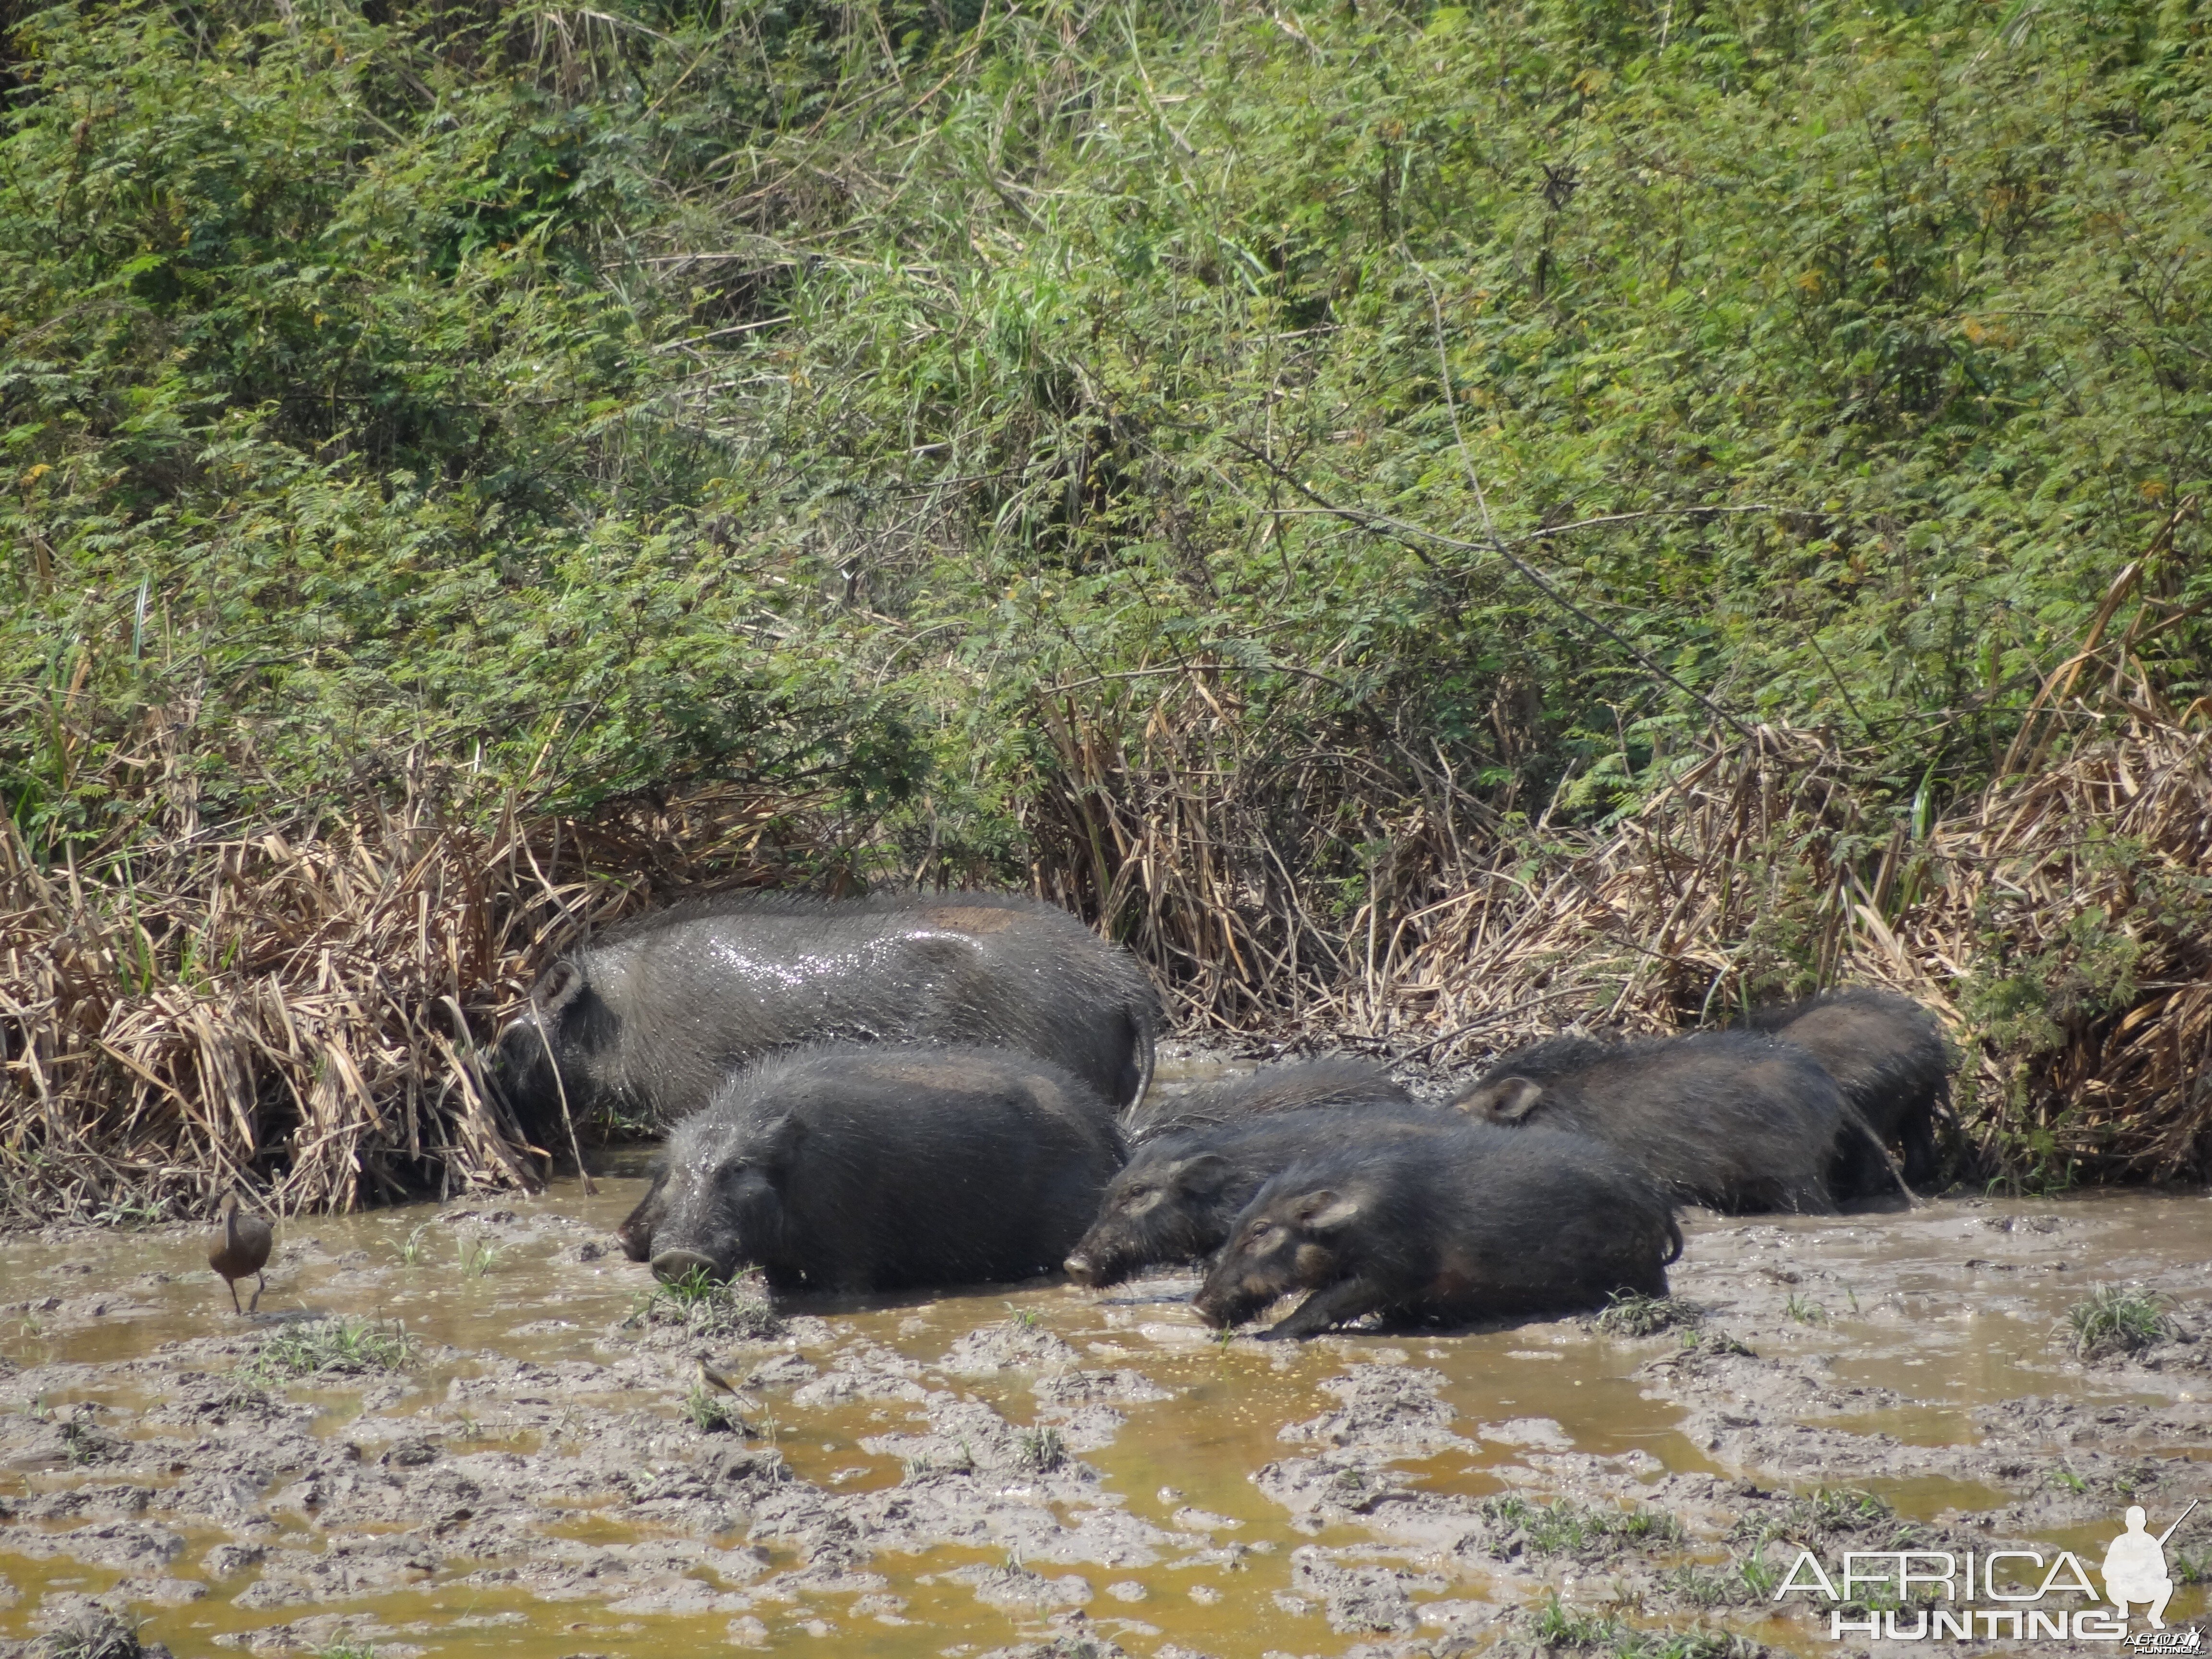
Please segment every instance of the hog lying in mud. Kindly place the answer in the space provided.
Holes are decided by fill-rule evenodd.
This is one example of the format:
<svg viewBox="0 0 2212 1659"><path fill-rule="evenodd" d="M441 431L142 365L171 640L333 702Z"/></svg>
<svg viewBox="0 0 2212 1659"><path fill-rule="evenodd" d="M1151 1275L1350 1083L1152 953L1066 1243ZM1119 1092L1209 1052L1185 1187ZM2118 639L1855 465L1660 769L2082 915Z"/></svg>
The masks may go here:
<svg viewBox="0 0 2212 1659"><path fill-rule="evenodd" d="M573 1113L670 1126L700 1108L732 1068L787 1048L828 1041L927 1041L1006 1046L1061 1066L1116 1107L1136 1102L1150 1079L1159 1018L1156 993L1139 964L1064 911L1024 898L994 895L893 896L842 901L752 894L675 908L637 919L550 965L532 992L532 1008L501 1035L492 1078L529 1129L558 1124L562 1089Z"/></svg>
<svg viewBox="0 0 2212 1659"><path fill-rule="evenodd" d="M1133 1143L1164 1134L1217 1127L1267 1114L1317 1108L1413 1104L1413 1097L1378 1063L1356 1058L1338 1056L1263 1066L1249 1073L1200 1085L1182 1094L1146 1103L1124 1121Z"/></svg>
<svg viewBox="0 0 2212 1659"><path fill-rule="evenodd" d="M1220 1126L1164 1135L1138 1144L1129 1163L1109 1184L1096 1218L1063 1264L1071 1279L1094 1288L1109 1287L1153 1265L1193 1261L1212 1254L1227 1238L1237 1215L1266 1180L1294 1164L1348 1147L1467 1132L1464 1120L1407 1101L1270 1113Z"/></svg>
<svg viewBox="0 0 2212 1659"><path fill-rule="evenodd" d="M1723 1209L1834 1212L1825 1174L1845 1117L1835 1083L1808 1052L1759 1034L1723 1031L1674 1038L1607 1043L1573 1035L1536 1044L1504 1057L1459 1096L1454 1105L1471 1117L1502 1124L1528 1122L1586 1134L1613 1147L1681 1199Z"/></svg>
<svg viewBox="0 0 2212 1659"><path fill-rule="evenodd" d="M1901 1145L1903 1178L1912 1186L1927 1186L1942 1174L1936 1133L1937 1117L1949 1108L1949 1060L1939 1027L1929 1012L1908 998L1871 988L1856 987L1784 1005L1753 1009L1740 1024L1808 1050L1821 1064L1880 1143ZM1847 1131L1829 1168L1831 1187L1839 1199L1887 1191L1893 1182L1887 1163L1864 1137Z"/></svg>
<svg viewBox="0 0 2212 1659"><path fill-rule="evenodd" d="M617 1231L625 1252L670 1281L699 1270L718 1280L757 1264L774 1291L844 1291L1000 1281L1052 1271L1075 1240L1124 1154L1109 1107L1062 1068L1004 1049L843 1043L773 1058L732 1076L705 1109L676 1126L649 1192Z"/></svg>
<svg viewBox="0 0 2212 1659"><path fill-rule="evenodd" d="M1395 1322L1449 1321L1567 1312L1601 1306L1613 1293L1667 1294L1666 1266L1679 1256L1683 1242L1668 1200L1613 1152L1578 1136L1537 1128L1510 1131L1475 1123L1456 1134L1349 1149L1297 1164L1267 1181L1243 1212L1194 1300L1199 1313L1217 1328L1241 1322L1293 1289L1310 1292L1297 1309L1265 1334L1270 1339L1308 1337L1370 1313Z"/></svg>

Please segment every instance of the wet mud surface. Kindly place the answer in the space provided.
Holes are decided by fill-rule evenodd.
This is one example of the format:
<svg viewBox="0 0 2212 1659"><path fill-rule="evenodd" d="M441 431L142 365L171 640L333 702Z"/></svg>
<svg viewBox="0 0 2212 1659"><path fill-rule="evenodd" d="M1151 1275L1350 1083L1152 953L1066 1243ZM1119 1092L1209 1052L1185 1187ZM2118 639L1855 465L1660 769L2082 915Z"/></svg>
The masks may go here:
<svg viewBox="0 0 2212 1659"><path fill-rule="evenodd" d="M2128 1503L2145 1505L2154 1532L2203 1498L2168 1550L2180 1577L2212 1563L2212 1201L2186 1194L1937 1201L1913 1211L1786 1219L1690 1214L1674 1287L1703 1317L1638 1337L1572 1320L1469 1331L1334 1336L1300 1346L1216 1340L1185 1304L1194 1276L1158 1276L1099 1295L1054 1283L852 1304L790 1304L778 1333L713 1332L639 1310L650 1282L608 1237L643 1186L635 1170L583 1192L285 1224L258 1316L234 1315L198 1228L59 1231L0 1240L0 1651L21 1651L105 1607L178 1656L307 1653L665 1656L738 1650L911 1655L1322 1656L1621 1649L1625 1629L1716 1630L1783 1651L1833 1652L1825 1602L1770 1595L1796 1551L2074 1549L2094 1569ZM2164 1291L2178 1337L2130 1359L2080 1363L2053 1340L2052 1325L2100 1283ZM265 1346L335 1316L404 1328L412 1346L399 1365L284 1376ZM695 1421L702 1357L739 1385L734 1428ZM2179 1589L2167 1624L2207 1622L2202 1582Z"/></svg>

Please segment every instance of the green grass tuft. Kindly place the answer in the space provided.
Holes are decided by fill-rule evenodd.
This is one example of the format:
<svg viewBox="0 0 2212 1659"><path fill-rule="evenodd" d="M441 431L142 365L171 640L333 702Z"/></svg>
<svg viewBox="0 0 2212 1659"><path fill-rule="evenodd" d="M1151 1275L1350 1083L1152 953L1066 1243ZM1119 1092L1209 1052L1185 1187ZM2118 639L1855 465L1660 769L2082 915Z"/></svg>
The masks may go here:
<svg viewBox="0 0 2212 1659"><path fill-rule="evenodd" d="M2166 1299L2158 1293L2127 1287L2100 1285L2068 1311L2054 1328L2066 1347L2084 1360L2135 1353L2170 1338L2173 1329L2166 1312Z"/></svg>
<svg viewBox="0 0 2212 1659"><path fill-rule="evenodd" d="M702 1433L732 1432L750 1437L752 1432L732 1402L719 1393L702 1386L691 1389L684 1403L684 1413Z"/></svg>
<svg viewBox="0 0 2212 1659"><path fill-rule="evenodd" d="M1642 1509L1622 1510L1578 1505L1566 1499L1535 1504L1514 1493L1485 1499L1479 1508L1485 1517L1507 1530L1492 1547L1493 1554L1504 1559L1518 1547L1534 1555L1595 1556L1633 1543L1680 1543L1684 1535L1679 1522L1658 1511Z"/></svg>
<svg viewBox="0 0 2212 1659"><path fill-rule="evenodd" d="M331 1375L361 1375L398 1370L410 1359L414 1344L402 1327L357 1318L334 1318L283 1325L268 1333L252 1360L244 1369L249 1376L267 1381Z"/></svg>
<svg viewBox="0 0 2212 1659"><path fill-rule="evenodd" d="M1049 1473L1065 1465L1067 1455L1063 1437L1059 1430L1049 1425L1023 1430L1018 1439L1018 1462L1022 1468L1040 1474Z"/></svg>
<svg viewBox="0 0 2212 1659"><path fill-rule="evenodd" d="M503 1253L488 1239L479 1234L465 1233L458 1240L457 1253L458 1264L463 1278L471 1279L480 1279L491 1270Z"/></svg>
<svg viewBox="0 0 2212 1659"><path fill-rule="evenodd" d="M764 1339L781 1334L784 1323L775 1312L763 1275L751 1269L727 1281L718 1281L699 1268L675 1280L658 1284L637 1297L627 1323L633 1327L678 1328L702 1339Z"/></svg>
<svg viewBox="0 0 2212 1659"><path fill-rule="evenodd" d="M139 1626L128 1623L104 1607L94 1607L80 1613L58 1629L48 1633L28 1650L39 1659L138 1659L144 1650L137 1634Z"/></svg>
<svg viewBox="0 0 2212 1659"><path fill-rule="evenodd" d="M1547 1651L1586 1652L1606 1656L1607 1659L1757 1659L1771 1651L1745 1637L1723 1631L1670 1632L1640 1629L1605 1615L1581 1613L1569 1608L1554 1595L1538 1610L1533 1623L1538 1642Z"/></svg>
<svg viewBox="0 0 2212 1659"><path fill-rule="evenodd" d="M1595 1321L1597 1329L1608 1334L1630 1337L1646 1337L1673 1328L1692 1329L1702 1322L1705 1310L1692 1301L1674 1296L1656 1297L1627 1293L1615 1295Z"/></svg>

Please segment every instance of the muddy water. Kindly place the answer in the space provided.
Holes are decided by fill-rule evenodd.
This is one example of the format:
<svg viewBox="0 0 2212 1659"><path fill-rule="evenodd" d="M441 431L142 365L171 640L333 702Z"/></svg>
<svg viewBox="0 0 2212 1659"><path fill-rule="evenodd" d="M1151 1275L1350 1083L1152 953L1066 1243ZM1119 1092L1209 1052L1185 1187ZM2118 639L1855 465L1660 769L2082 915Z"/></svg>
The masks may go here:
<svg viewBox="0 0 2212 1659"><path fill-rule="evenodd" d="M934 1657L1077 1638L1101 1655L1412 1653L1526 1644L1545 1604L1641 1626L1722 1626L1783 1650L1831 1653L1826 1606L1715 1589L1765 1532L1775 1563L1853 1550L2075 1549L2094 1569L2131 1500L2161 1529L2195 1497L2209 1500L2172 1540L2170 1559L2212 1565L2212 1340L2166 1342L2136 1361L2081 1365L2052 1343L2051 1326L2096 1283L2139 1283L2172 1296L2185 1336L2203 1332L2212 1205L2193 1194L1941 1202L1907 1212L1772 1220L1692 1215L1675 1289L1707 1310L1696 1331L1617 1339L1576 1320L1467 1333L1335 1337L1295 1347L1214 1340L1184 1305L1190 1278L1157 1278L1098 1297L1056 1284L795 1309L776 1338L706 1341L631 1317L648 1283L606 1237L642 1185L618 1173L598 1191L288 1224L257 1317L235 1316L196 1231L86 1231L7 1241L0 1328L0 1638L26 1643L101 1600L179 1654L322 1652L347 1641L384 1655L654 1656L749 1649ZM416 1345L398 1370L274 1382L248 1374L262 1341L291 1323L333 1315L397 1323ZM749 1383L740 1409L757 1437L701 1431L684 1411L702 1352ZM1670 1522L1641 1536L1532 1528L1516 1499ZM1823 1488L1875 1494L1854 1519L1803 1501ZM2169 1625L2209 1622L2200 1583L2178 1591ZM480 1274L463 1271L464 1244L495 1252Z"/></svg>

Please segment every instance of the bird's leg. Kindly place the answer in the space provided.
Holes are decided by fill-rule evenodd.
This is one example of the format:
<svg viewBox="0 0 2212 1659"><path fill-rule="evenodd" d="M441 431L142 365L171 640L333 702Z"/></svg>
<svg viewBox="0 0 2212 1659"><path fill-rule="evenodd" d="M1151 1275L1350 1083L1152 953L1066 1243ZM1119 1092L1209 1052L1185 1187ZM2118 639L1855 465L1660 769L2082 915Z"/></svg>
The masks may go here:
<svg viewBox="0 0 2212 1659"><path fill-rule="evenodd" d="M245 1310L240 1304L235 1287L235 1281L227 1279L226 1282L233 1298L234 1310L243 1316Z"/></svg>
<svg viewBox="0 0 2212 1659"><path fill-rule="evenodd" d="M265 1273L257 1272L257 1288L248 1304L247 1311L252 1312L257 1311L259 1297L265 1289Z"/></svg>

